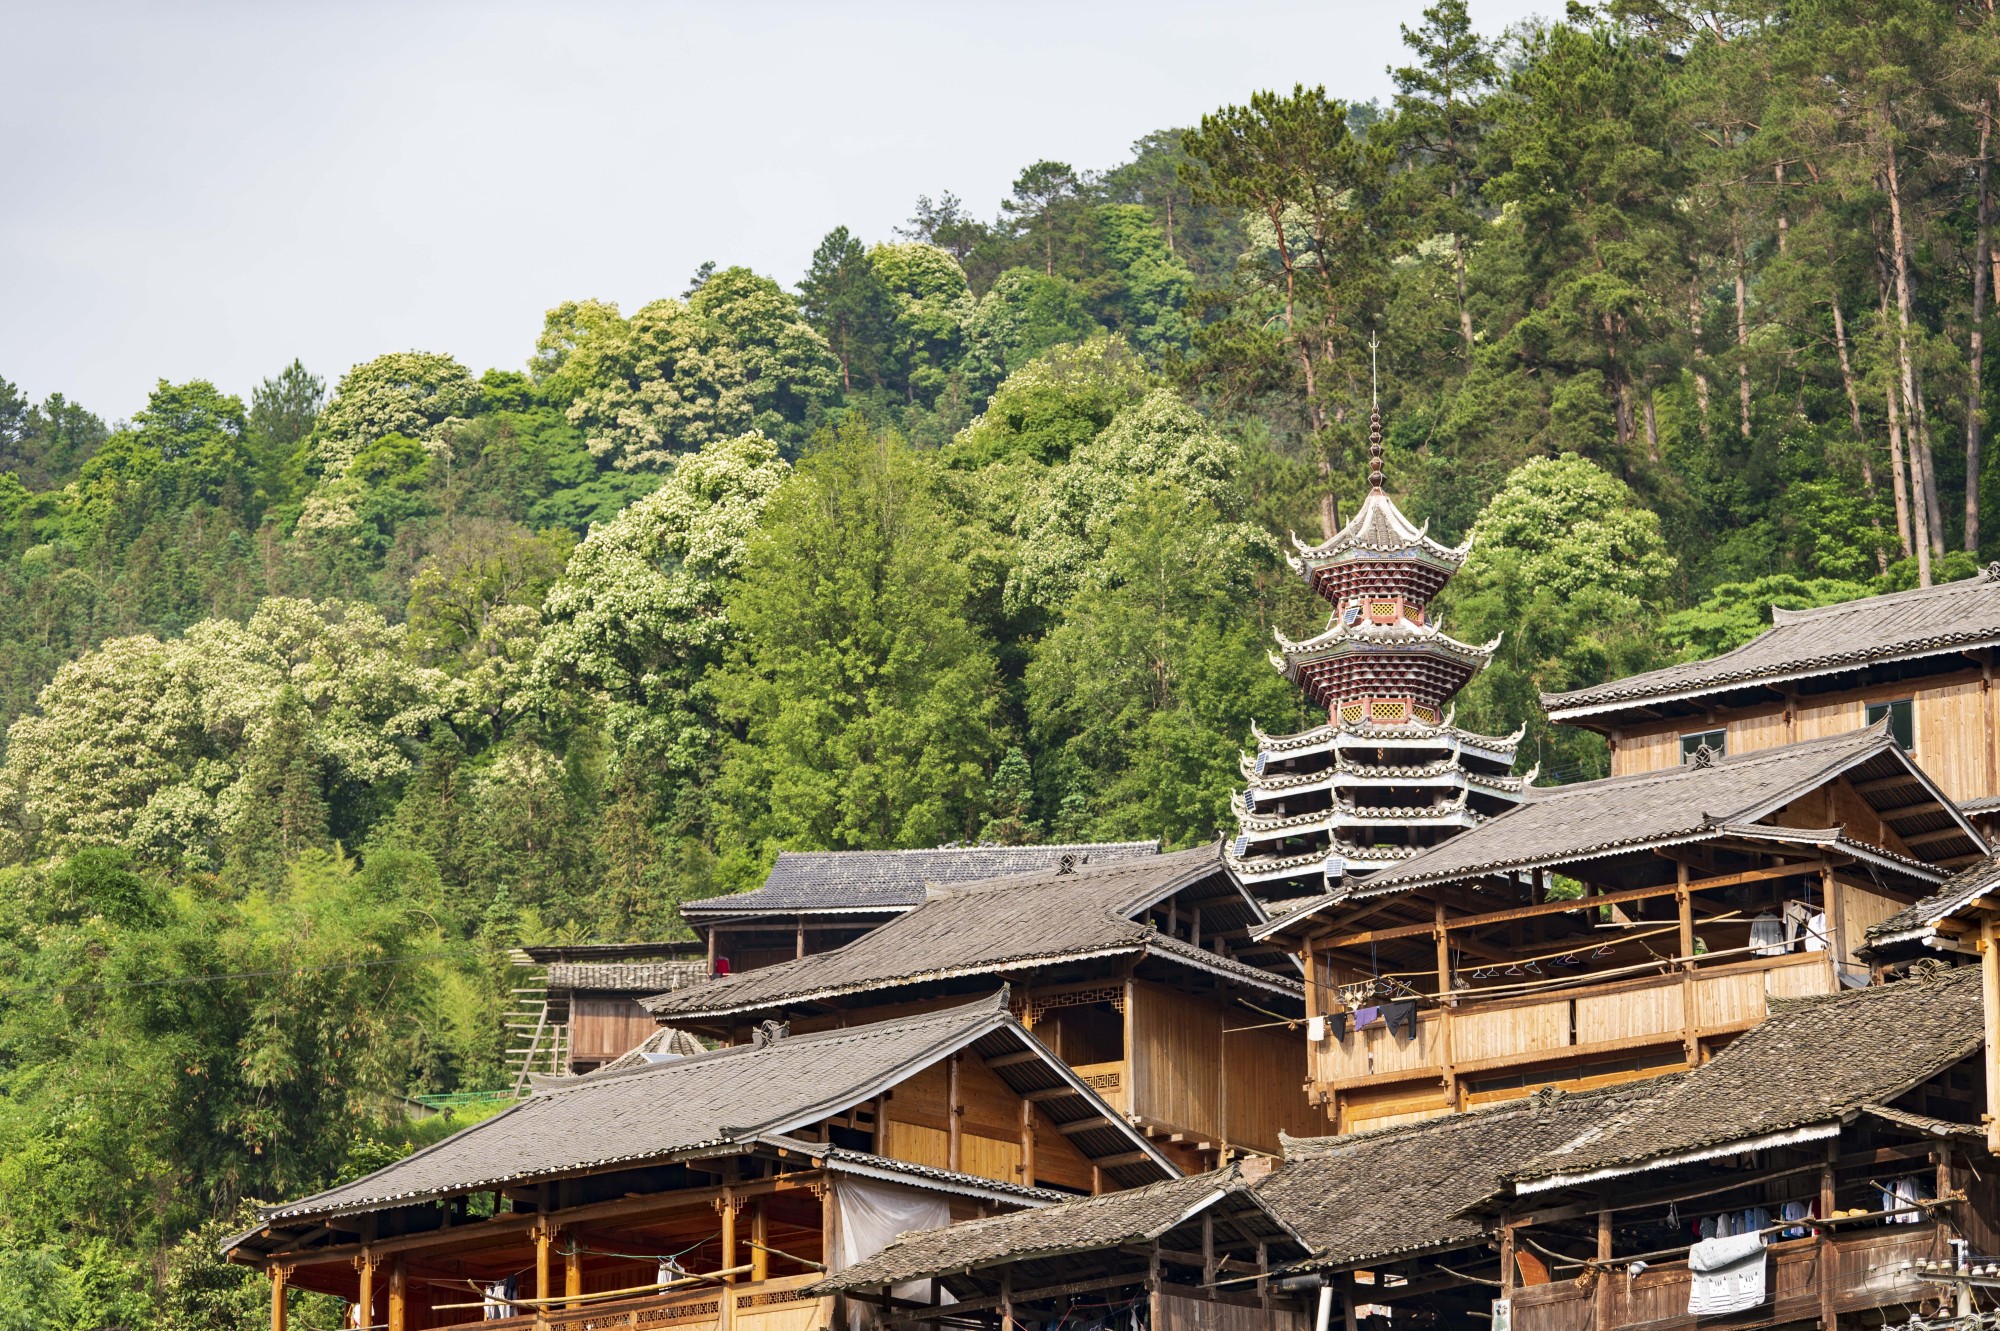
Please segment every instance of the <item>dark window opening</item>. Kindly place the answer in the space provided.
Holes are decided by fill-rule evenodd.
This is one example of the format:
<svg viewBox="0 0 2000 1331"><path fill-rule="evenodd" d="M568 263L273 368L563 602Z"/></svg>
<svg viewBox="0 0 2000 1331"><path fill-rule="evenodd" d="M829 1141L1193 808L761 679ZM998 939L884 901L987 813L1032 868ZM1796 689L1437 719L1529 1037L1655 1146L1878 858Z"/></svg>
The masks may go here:
<svg viewBox="0 0 2000 1331"><path fill-rule="evenodd" d="M1879 722L1886 716L1889 720L1889 732L1899 748L1907 752L1914 750L1914 727L1912 699L1900 699L1884 702L1867 704L1865 710L1865 723L1871 726Z"/></svg>
<svg viewBox="0 0 2000 1331"><path fill-rule="evenodd" d="M1698 751L1705 748L1709 750L1712 758L1719 758L1726 755L1726 732L1723 728L1697 732L1685 733L1680 736L1680 751L1683 764L1695 764Z"/></svg>

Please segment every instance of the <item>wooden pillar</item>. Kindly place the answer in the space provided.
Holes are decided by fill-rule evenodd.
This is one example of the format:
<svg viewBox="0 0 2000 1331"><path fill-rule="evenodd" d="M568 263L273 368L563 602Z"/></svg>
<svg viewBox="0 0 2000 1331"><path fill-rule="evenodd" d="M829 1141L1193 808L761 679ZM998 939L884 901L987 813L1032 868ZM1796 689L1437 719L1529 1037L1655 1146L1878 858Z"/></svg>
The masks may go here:
<svg viewBox="0 0 2000 1331"><path fill-rule="evenodd" d="M1500 1250L1501 1276L1501 1297L1510 1299L1516 1285L1515 1240L1514 1226L1511 1214L1503 1213L1501 1219Z"/></svg>
<svg viewBox="0 0 2000 1331"><path fill-rule="evenodd" d="M1679 921L1679 952L1681 959L1681 990L1683 1010L1683 1053L1685 1062L1691 1067L1698 1065L1700 1057L1695 988L1693 974L1695 966L1695 940L1688 864L1683 860L1676 860L1676 899Z"/></svg>
<svg viewBox="0 0 2000 1331"><path fill-rule="evenodd" d="M1434 903L1434 926L1435 960L1439 1000L1440 1006L1453 1001L1449 961L1449 946L1445 915L1445 903L1440 896Z"/></svg>
<svg viewBox="0 0 2000 1331"><path fill-rule="evenodd" d="M551 1276L551 1266L553 1231L547 1220L538 1220L534 1233L536 1282L536 1299L547 1300L553 1297L553 1288Z"/></svg>
<svg viewBox="0 0 2000 1331"><path fill-rule="evenodd" d="M1269 1267L1268 1244L1260 1240L1257 1245L1257 1257L1258 1275L1256 1283L1256 1291L1260 1307L1268 1311L1271 1306L1271 1296L1268 1278Z"/></svg>
<svg viewBox="0 0 2000 1331"><path fill-rule="evenodd" d="M1841 896L1831 863L1822 851L1820 873L1827 925L1826 929L1829 959L1834 970L1835 988L1838 992L1842 960L1845 952L1844 942L1845 936Z"/></svg>
<svg viewBox="0 0 2000 1331"><path fill-rule="evenodd" d="M1212 1208L1203 1210L1201 1227L1204 1295L1211 1302L1216 1296L1215 1284L1217 1276L1215 1253Z"/></svg>
<svg viewBox="0 0 2000 1331"><path fill-rule="evenodd" d="M1015 1331L1016 1326L1011 1294L1012 1284L1011 1268L1002 1268L1000 1296L1001 1331Z"/></svg>
<svg viewBox="0 0 2000 1331"><path fill-rule="evenodd" d="M272 1331L287 1331L287 1296L286 1292L287 1268L282 1265L274 1264L268 1270L271 1287L271 1323Z"/></svg>
<svg viewBox="0 0 2000 1331"><path fill-rule="evenodd" d="M710 976L714 976L718 952L717 936L719 931L715 926L711 926L707 932L706 940L707 950L707 971Z"/></svg>
<svg viewBox="0 0 2000 1331"><path fill-rule="evenodd" d="M720 1220L719 1259L721 1269L728 1271L738 1265L736 1225L737 1209L737 1199L733 1188L725 1187L717 1203ZM734 1284L738 1278L734 1273L722 1277L727 1283Z"/></svg>
<svg viewBox="0 0 2000 1331"><path fill-rule="evenodd" d="M361 1312L361 1326L366 1327L376 1326L374 1310L374 1276L376 1261L370 1249L364 1245L361 1255L356 1259L359 1282L357 1305Z"/></svg>
<svg viewBox="0 0 2000 1331"><path fill-rule="evenodd" d="M1036 1175L1034 1105L1030 1100L1022 1099L1019 1103L1021 1172L1021 1181L1024 1186L1034 1187Z"/></svg>
<svg viewBox="0 0 2000 1331"><path fill-rule="evenodd" d="M1138 1099L1139 1052L1135 1046L1136 986L1128 972L1123 981L1122 1042L1119 1092L1116 1097L1106 1097L1122 1113L1129 1115L1143 1112ZM1223 1076L1227 1073L1226 1063L1223 1069Z"/></svg>
<svg viewBox="0 0 2000 1331"><path fill-rule="evenodd" d="M1985 1118L1987 1150L2000 1155L2000 934L1990 913L1982 918L1978 945L1982 975L1983 1015L1985 1039L1984 1058L1987 1104Z"/></svg>
<svg viewBox="0 0 2000 1331"><path fill-rule="evenodd" d="M960 1171L962 1166L962 1120L963 1110L960 1072L961 1054L953 1053L947 1060L947 1141L948 1169L955 1172Z"/></svg>
<svg viewBox="0 0 2000 1331"><path fill-rule="evenodd" d="M1355 1290L1353 1275L1349 1274L1343 1300L1343 1321L1344 1331L1358 1331L1357 1305L1359 1300Z"/></svg>
<svg viewBox="0 0 2000 1331"><path fill-rule="evenodd" d="M1315 953L1312 942L1308 941L1302 946L1299 954L1305 979L1305 991L1306 1013L1308 1018L1325 1015L1326 1009L1322 1002Z"/></svg>
<svg viewBox="0 0 2000 1331"><path fill-rule="evenodd" d="M886 1112L887 1106L887 1095L881 1095L876 1097L873 1103L874 1113L874 1124L872 1150L874 1154L886 1156L888 1153L889 1129Z"/></svg>
<svg viewBox="0 0 2000 1331"><path fill-rule="evenodd" d="M1821 1331L1838 1331L1836 1270L1837 1261L1833 1243L1834 1231L1829 1227L1821 1227L1816 1245L1816 1259ZM1819 1215L1823 1218L1830 1217L1834 1212L1836 1193L1835 1163L1839 1154L1839 1140L1837 1136L1827 1142L1825 1163L1821 1166L1819 1192Z"/></svg>
<svg viewBox="0 0 2000 1331"><path fill-rule="evenodd" d="M803 958L806 954L806 931L805 920L802 916L798 918L796 935L795 958Z"/></svg>
<svg viewBox="0 0 2000 1331"><path fill-rule="evenodd" d="M1611 1261L1613 1254L1612 1212L1607 1208L1597 1212L1596 1258L1599 1262L1595 1292L1596 1314L1596 1327L1609 1328L1615 1325L1614 1297L1616 1288ZM1609 1199L1600 1198L1601 1204Z"/></svg>
<svg viewBox="0 0 2000 1331"><path fill-rule="evenodd" d="M408 1331L408 1308L407 1271L404 1258L399 1255L392 1259L389 1275L387 1320L387 1331Z"/></svg>
<svg viewBox="0 0 2000 1331"><path fill-rule="evenodd" d="M569 1306L578 1306L583 1292L582 1256L578 1234L574 1229L565 1233L564 1272L564 1295Z"/></svg>
<svg viewBox="0 0 2000 1331"><path fill-rule="evenodd" d="M769 1275L768 1228L766 1199L760 1196L752 1204L751 1224L752 1264L751 1278L755 1283L767 1280Z"/></svg>

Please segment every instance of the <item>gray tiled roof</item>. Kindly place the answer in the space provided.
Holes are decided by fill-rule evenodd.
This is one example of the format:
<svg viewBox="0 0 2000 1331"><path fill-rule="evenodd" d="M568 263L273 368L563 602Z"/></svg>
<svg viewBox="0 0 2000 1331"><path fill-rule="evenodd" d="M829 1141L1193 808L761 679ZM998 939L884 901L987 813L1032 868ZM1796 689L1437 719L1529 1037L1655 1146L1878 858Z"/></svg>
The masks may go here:
<svg viewBox="0 0 2000 1331"><path fill-rule="evenodd" d="M2000 855L1972 864L1946 881L1936 891L1894 915L1870 927L1867 934L1871 941L1887 939L1897 935L1926 929L1934 922L1949 918L1981 897L1995 895L2000 886Z"/></svg>
<svg viewBox="0 0 2000 1331"><path fill-rule="evenodd" d="M902 1235L883 1251L829 1278L819 1288L830 1291L904 1282L950 1271L966 1271L989 1265L1155 1240L1183 1223L1196 1208L1237 1198L1253 1209L1269 1210L1233 1165L1212 1172L1090 1198L1067 1201L1055 1206L956 1224L942 1229ZM1286 1245L1286 1226L1274 1220L1268 1225L1278 1238L1274 1259L1281 1262L1285 1246L1302 1252L1302 1245Z"/></svg>
<svg viewBox="0 0 2000 1331"><path fill-rule="evenodd" d="M1695 1071L1645 1084L1587 1130L1511 1173L1518 1187L1537 1180L1574 1179L1625 1172L1711 1149L1839 1121L1845 1114L1892 1099L1979 1050L1984 1039L1978 968L1962 968L1928 980L1907 980L1815 998L1776 1001L1771 1016Z"/></svg>
<svg viewBox="0 0 2000 1331"><path fill-rule="evenodd" d="M1307 902L1259 931L1265 937L1330 904L1490 873L1570 863L1642 847L1696 839L1755 821L1844 771L1870 778L1916 772L1887 733L1886 722L1861 731L1723 758L1710 767L1683 766L1565 786L1530 789L1524 802L1411 858L1333 893ZM1968 832L1964 843L1977 847Z"/></svg>
<svg viewBox="0 0 2000 1331"><path fill-rule="evenodd" d="M682 913L698 917L903 909L922 903L927 884L950 884L1053 869L1066 857L1081 865L1158 855L1157 840L1038 846L985 846L879 851L781 851L763 886L749 892L682 903Z"/></svg>
<svg viewBox="0 0 2000 1331"><path fill-rule="evenodd" d="M1175 1170L1008 1015L1002 994L947 1009L835 1031L787 1037L764 1046L740 1045L622 1073L587 1077L540 1092L513 1108L349 1184L259 1212L265 1221L362 1212L569 1172L623 1168L700 1148L745 1143L802 1126L857 1104L954 1051L969 1047L982 1056L1027 1049L1044 1057L996 1070L1006 1080L1069 1089L1071 1095L1041 1102L1059 1122L1092 1120L1096 1126L1069 1137L1093 1159L1141 1151L1146 1159L1106 1170L1126 1183L1174 1176ZM1071 1113L1056 1107L1072 1099Z"/></svg>
<svg viewBox="0 0 2000 1331"><path fill-rule="evenodd" d="M553 963L547 967L546 982L550 991L592 991L646 994L678 989L704 981L709 977L706 960L681 961Z"/></svg>
<svg viewBox="0 0 2000 1331"><path fill-rule="evenodd" d="M1361 1133L1285 1141L1285 1164L1258 1186L1266 1202L1311 1244L1314 1256L1306 1265L1335 1267L1482 1242L1488 1226L1466 1212L1504 1191L1506 1175L1544 1151L1574 1138L1621 1101L1624 1089L1565 1096L1538 1095L1488 1108Z"/></svg>
<svg viewBox="0 0 2000 1331"><path fill-rule="evenodd" d="M1854 668L1874 662L2000 644L2000 582L1979 578L1804 610L1773 609L1774 626L1750 642L1721 655L1570 692L1542 695L1542 704L1555 721L1595 710L1612 710L1619 703L1698 696L1749 683L1784 680Z"/></svg>
<svg viewBox="0 0 2000 1331"><path fill-rule="evenodd" d="M641 1001L664 1021L747 1013L853 993L1068 960L1150 953L1291 996L1303 994L1297 981L1193 946L1128 917L1171 892L1211 877L1227 883L1217 846L1206 846L1171 854L1094 864L1071 873L1043 872L936 890L922 906L837 949L722 978L701 986ZM1262 918L1246 898L1241 921L1216 927L1238 927Z"/></svg>

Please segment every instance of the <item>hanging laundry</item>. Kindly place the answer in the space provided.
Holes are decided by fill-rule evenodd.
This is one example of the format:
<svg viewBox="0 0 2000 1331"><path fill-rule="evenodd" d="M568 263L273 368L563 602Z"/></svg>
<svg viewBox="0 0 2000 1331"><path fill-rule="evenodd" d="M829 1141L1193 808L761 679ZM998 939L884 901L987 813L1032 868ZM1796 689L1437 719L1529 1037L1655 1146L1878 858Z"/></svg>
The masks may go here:
<svg viewBox="0 0 2000 1331"><path fill-rule="evenodd" d="M1809 923L1814 913L1813 908L1803 901L1793 900L1785 903L1783 914L1785 937L1788 945L1795 950L1806 934Z"/></svg>
<svg viewBox="0 0 2000 1331"><path fill-rule="evenodd" d="M1808 921L1804 938L1804 950L1811 952L1823 952L1829 949L1829 936L1827 918L1824 912L1816 912Z"/></svg>
<svg viewBox="0 0 2000 1331"><path fill-rule="evenodd" d="M1782 921L1773 913L1766 911L1753 918L1750 925L1749 942L1753 954L1759 956L1771 956L1780 955L1789 950Z"/></svg>
<svg viewBox="0 0 2000 1331"><path fill-rule="evenodd" d="M1373 1025L1380 1017L1381 1009L1377 1006L1360 1007L1354 1011L1354 1026L1357 1031Z"/></svg>
<svg viewBox="0 0 2000 1331"><path fill-rule="evenodd" d="M1325 1016L1316 1015L1309 1018L1307 1035L1309 1043L1318 1044L1326 1038L1327 1030L1327 1022Z"/></svg>
<svg viewBox="0 0 2000 1331"><path fill-rule="evenodd" d="M1417 1004L1413 1001L1404 1000L1383 1005L1382 1011L1389 1030L1406 1041L1416 1039L1418 1027Z"/></svg>
<svg viewBox="0 0 2000 1331"><path fill-rule="evenodd" d="M1812 1203L1802 1199L1783 1202L1780 1218L1787 1221L1804 1220L1812 1214ZM1797 1238L1806 1236L1809 1231L1805 1225L1789 1225L1780 1233L1782 1238Z"/></svg>
<svg viewBox="0 0 2000 1331"><path fill-rule="evenodd" d="M1713 1316L1743 1311L1763 1303L1766 1293L1766 1266L1761 1235L1747 1233L1725 1238L1706 1239L1690 1248L1688 1261L1691 1279L1688 1309L1689 1316Z"/></svg>
<svg viewBox="0 0 2000 1331"><path fill-rule="evenodd" d="M1347 1039L1352 1014L1346 1011L1339 1011L1329 1015L1328 1020L1334 1040L1343 1042Z"/></svg>

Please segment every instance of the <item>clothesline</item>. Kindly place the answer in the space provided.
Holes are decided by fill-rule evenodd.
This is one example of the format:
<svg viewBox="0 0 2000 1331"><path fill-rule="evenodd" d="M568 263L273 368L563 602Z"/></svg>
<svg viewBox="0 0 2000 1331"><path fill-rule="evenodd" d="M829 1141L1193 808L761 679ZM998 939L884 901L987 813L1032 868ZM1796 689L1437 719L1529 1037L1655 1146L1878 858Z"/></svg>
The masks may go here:
<svg viewBox="0 0 2000 1331"><path fill-rule="evenodd" d="M1580 946L1565 948L1529 957L1513 958L1506 962L1494 961L1491 965L1525 965L1575 955L1590 947L1593 951L1602 951L1616 944L1607 943L1585 944ZM1616 940L1618 944L1640 941L1663 934L1678 932L1679 924L1675 922L1661 925L1641 933L1623 935ZM1697 925L1711 925L1742 919L1742 911L1732 911L1692 921ZM1385 972L1381 978L1385 979L1436 974L1435 966L1400 972ZM1638 922L1634 923L1623 927L1635 927Z"/></svg>
<svg viewBox="0 0 2000 1331"><path fill-rule="evenodd" d="M1691 957L1657 955L1646 961L1612 969L1584 972L1510 984L1450 990L1442 993L1405 988L1403 997L1432 999L1474 996L1484 998L1514 993L1540 990L1554 986L1572 986L1594 983L1637 972L1650 971L1688 961L1701 962L1725 959L1755 952L1754 947L1747 947L1699 953Z"/></svg>

